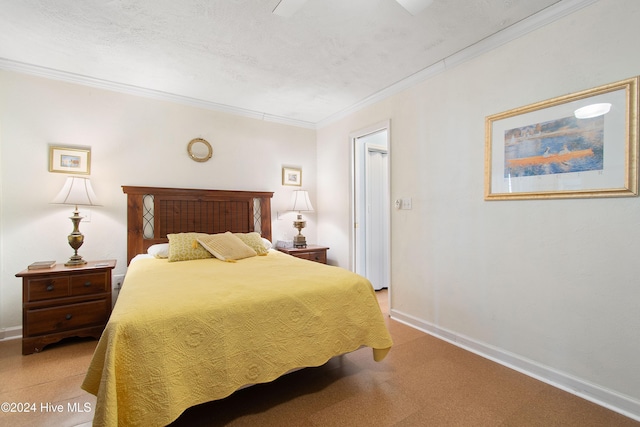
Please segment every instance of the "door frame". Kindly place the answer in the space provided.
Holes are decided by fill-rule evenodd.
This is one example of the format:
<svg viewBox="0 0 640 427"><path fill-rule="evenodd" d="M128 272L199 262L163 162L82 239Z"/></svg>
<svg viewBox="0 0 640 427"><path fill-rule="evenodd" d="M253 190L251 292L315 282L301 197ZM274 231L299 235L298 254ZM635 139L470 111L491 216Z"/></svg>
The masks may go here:
<svg viewBox="0 0 640 427"><path fill-rule="evenodd" d="M388 167L387 194L390 195L391 185L391 121L388 119L353 132L349 135L350 153L350 172L351 176L350 183L350 233L349 237L350 249L350 270L356 272L356 225L357 221L356 202L356 163L357 159L356 152L358 139L362 138L381 131L386 131L387 143L387 167ZM389 200L389 210L388 214L389 226L387 227L388 233L387 239L391 245L391 204ZM389 248L388 254L389 276L391 276L391 248ZM391 283L389 283L389 288L391 287Z"/></svg>

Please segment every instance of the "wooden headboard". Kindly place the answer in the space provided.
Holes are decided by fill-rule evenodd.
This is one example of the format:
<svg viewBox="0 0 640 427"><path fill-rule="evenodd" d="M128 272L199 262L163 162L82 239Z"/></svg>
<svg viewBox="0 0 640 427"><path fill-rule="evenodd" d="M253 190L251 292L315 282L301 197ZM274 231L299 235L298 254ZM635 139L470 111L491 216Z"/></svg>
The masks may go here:
<svg viewBox="0 0 640 427"><path fill-rule="evenodd" d="M136 254L145 253L150 245L168 242L167 234L185 232L199 232L211 234L229 231L239 233L258 232L265 238L272 241L271 230L271 199L274 192L262 192L192 189L123 186L123 192L127 194L127 265Z"/></svg>

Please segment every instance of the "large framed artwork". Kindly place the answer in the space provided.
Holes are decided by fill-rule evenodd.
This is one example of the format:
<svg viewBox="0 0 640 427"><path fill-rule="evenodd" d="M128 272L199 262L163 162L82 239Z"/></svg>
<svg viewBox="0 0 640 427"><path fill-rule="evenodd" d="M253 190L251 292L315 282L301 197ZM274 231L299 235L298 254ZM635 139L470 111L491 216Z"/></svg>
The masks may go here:
<svg viewBox="0 0 640 427"><path fill-rule="evenodd" d="M550 198L638 196L638 76L626 80L540 102L487 117L485 125L485 200L531 199Z"/></svg>

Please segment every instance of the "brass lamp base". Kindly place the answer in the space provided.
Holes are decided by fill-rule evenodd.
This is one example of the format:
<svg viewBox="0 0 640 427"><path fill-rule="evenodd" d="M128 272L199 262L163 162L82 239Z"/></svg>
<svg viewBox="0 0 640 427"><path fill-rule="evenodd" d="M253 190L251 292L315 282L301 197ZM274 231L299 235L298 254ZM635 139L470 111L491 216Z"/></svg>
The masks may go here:
<svg viewBox="0 0 640 427"><path fill-rule="evenodd" d="M70 257L70 259L63 265L68 266L77 266L87 264L87 261L86 261L79 255L76 256L74 255Z"/></svg>
<svg viewBox="0 0 640 427"><path fill-rule="evenodd" d="M70 258L65 264L65 266L76 266L83 265L87 263L78 253L78 249L82 246L84 240L84 236L79 230L79 224L82 219L76 206L74 214L71 218L74 228L72 232L68 237L68 241L70 246L74 249L74 254Z"/></svg>
<svg viewBox="0 0 640 427"><path fill-rule="evenodd" d="M301 234L294 236L294 239L293 244L294 248L305 248L307 247L306 238Z"/></svg>
<svg viewBox="0 0 640 427"><path fill-rule="evenodd" d="M298 213L297 220L293 222L294 228L298 229L298 235L294 236L293 244L294 248L307 248L306 238L302 234L300 230L306 226L306 221L302 220L302 215Z"/></svg>

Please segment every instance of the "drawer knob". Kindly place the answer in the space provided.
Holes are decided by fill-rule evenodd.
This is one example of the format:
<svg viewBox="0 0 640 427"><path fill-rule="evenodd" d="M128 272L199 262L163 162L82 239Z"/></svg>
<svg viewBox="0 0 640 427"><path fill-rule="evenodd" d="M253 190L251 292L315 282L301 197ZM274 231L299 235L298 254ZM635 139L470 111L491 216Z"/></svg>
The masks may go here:
<svg viewBox="0 0 640 427"><path fill-rule="evenodd" d="M73 316L71 314L67 314L65 317L66 320L71 320Z"/></svg>
<svg viewBox="0 0 640 427"><path fill-rule="evenodd" d="M46 291L50 292L54 290L54 285L55 284L51 283L46 287Z"/></svg>
<svg viewBox="0 0 640 427"><path fill-rule="evenodd" d="M91 287L92 283L89 281L88 281L84 283L84 286L87 287Z"/></svg>

